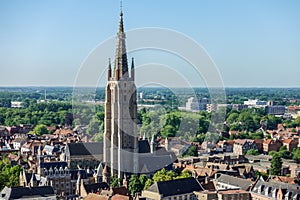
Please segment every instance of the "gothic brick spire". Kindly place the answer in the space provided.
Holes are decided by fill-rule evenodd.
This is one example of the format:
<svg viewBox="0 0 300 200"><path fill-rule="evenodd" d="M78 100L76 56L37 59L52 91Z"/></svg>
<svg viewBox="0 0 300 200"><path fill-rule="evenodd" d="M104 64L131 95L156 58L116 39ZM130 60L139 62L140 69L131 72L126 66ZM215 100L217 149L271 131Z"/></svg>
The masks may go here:
<svg viewBox="0 0 300 200"><path fill-rule="evenodd" d="M126 46L125 39L126 37L124 32L123 19L123 14L121 10L120 17L119 28L117 36L117 43L115 59L114 74L114 78L117 80L121 79L123 77L129 77L128 74L128 64L127 59Z"/></svg>

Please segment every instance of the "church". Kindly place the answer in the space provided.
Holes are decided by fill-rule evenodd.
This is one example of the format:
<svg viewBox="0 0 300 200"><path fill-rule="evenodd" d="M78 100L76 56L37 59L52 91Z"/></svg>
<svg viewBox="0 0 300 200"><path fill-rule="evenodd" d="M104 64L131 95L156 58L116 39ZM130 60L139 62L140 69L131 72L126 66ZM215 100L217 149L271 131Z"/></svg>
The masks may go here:
<svg viewBox="0 0 300 200"><path fill-rule="evenodd" d="M121 10L120 17L119 27L118 29L116 50L113 69L109 58L107 81L106 89L104 129L103 146L103 162L107 165L112 176L116 175L118 178L122 179L131 174L140 174L144 173L148 174L155 171L172 164L176 159L175 154L163 148L157 148L154 137L153 135L150 143L144 136L143 139L138 139L137 124L137 103L135 79L135 67L133 57L131 60L131 66L129 70L126 48L126 35L124 31L123 18L123 14Z"/></svg>

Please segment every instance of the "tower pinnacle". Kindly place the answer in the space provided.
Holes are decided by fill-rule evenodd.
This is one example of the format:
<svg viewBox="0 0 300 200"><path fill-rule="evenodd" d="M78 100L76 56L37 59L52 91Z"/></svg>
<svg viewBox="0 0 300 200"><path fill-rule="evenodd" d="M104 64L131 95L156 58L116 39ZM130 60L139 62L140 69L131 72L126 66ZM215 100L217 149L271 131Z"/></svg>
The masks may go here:
<svg viewBox="0 0 300 200"><path fill-rule="evenodd" d="M121 9L120 16L119 29L119 33L124 33L124 29L123 20L123 13Z"/></svg>
<svg viewBox="0 0 300 200"><path fill-rule="evenodd" d="M117 37L117 43L115 59L114 74L114 78L117 80L121 79L123 77L125 78L129 77L128 74L128 66L126 49L126 45L125 40L126 36L124 32L123 17L123 13L121 9L119 27Z"/></svg>

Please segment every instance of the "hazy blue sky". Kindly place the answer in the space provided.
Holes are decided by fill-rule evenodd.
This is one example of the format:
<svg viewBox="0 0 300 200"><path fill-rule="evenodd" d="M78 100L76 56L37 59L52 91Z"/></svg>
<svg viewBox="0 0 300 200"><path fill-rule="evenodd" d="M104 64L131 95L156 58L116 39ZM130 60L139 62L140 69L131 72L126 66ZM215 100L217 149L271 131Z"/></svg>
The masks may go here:
<svg viewBox="0 0 300 200"><path fill-rule="evenodd" d="M172 29L187 35L192 38L205 48L218 67L226 86L241 87L245 86L272 87L300 87L300 1L296 0L243 0L226 0L222 1L212 0L190 0L186 1L172 0L124 0L123 5L125 30L146 27L158 27ZM61 86L72 85L81 64L88 55L99 43L116 34L119 18L119 1L114 0L0 0L0 86L57 85ZM136 57L137 63L140 58Z"/></svg>

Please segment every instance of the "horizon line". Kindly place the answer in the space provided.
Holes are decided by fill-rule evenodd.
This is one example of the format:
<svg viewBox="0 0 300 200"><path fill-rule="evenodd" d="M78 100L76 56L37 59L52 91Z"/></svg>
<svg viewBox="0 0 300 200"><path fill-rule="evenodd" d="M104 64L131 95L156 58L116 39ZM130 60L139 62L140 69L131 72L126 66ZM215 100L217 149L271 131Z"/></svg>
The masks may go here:
<svg viewBox="0 0 300 200"><path fill-rule="evenodd" d="M171 88L179 89L198 88L204 89L215 88L226 88L224 89L233 88L231 89L243 88L247 89L248 88L267 89L300 89L300 86L233 86L215 87L196 86L191 86L193 87L168 87ZM76 87L69 85L56 85L58 86L44 85L39 86L29 85L13 86L7 85L9 86L0 86L0 88L104 88L107 86L96 86L98 87L92 86L76 86ZM154 86L147 86L143 87L137 87L140 88L164 88L166 87Z"/></svg>

